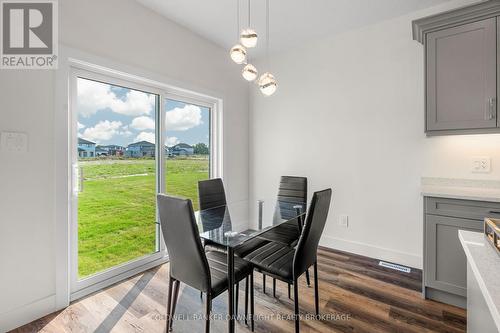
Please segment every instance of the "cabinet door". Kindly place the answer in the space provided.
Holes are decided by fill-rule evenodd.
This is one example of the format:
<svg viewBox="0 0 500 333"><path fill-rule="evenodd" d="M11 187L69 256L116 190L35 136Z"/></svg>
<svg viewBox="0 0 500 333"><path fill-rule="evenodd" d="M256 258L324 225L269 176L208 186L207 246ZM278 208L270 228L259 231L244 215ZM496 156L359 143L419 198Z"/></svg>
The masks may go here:
<svg viewBox="0 0 500 333"><path fill-rule="evenodd" d="M461 296L466 296L466 257L458 236L458 230L482 231L483 222L479 220L473 220L431 215L426 215L425 235L426 247L426 257L424 270L425 278L425 285Z"/></svg>
<svg viewBox="0 0 500 333"><path fill-rule="evenodd" d="M474 129L494 128L497 126L496 95L496 17L485 20L430 33L426 37L426 131L441 130Z"/></svg>

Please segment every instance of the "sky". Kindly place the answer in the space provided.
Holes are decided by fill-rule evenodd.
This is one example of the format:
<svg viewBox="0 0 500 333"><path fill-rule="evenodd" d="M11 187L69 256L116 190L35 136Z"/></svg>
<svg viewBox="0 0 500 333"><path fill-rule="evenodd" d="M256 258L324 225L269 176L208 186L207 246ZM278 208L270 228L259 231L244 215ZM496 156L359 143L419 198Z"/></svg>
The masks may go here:
<svg viewBox="0 0 500 333"><path fill-rule="evenodd" d="M115 86L86 79L78 78L77 86L78 94L77 102L78 118L78 136L101 145L114 145L126 146L131 143L144 140L155 143L155 95L135 90ZM202 142L209 145L210 112L208 108L172 100L165 100L165 106L166 114L165 118L166 126L166 145L171 146L183 142L191 145Z"/></svg>

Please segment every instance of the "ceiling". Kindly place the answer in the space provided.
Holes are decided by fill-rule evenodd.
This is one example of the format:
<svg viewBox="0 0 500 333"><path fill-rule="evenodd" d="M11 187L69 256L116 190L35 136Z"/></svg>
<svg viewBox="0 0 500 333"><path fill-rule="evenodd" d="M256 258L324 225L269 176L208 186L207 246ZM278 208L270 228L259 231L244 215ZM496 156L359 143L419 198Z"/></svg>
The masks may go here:
<svg viewBox="0 0 500 333"><path fill-rule="evenodd" d="M445 2L450 0L270 0L270 52L280 51L311 40L381 21ZM227 49L235 44L237 32L236 9L237 0L137 0L137 1L173 21ZM251 0L252 27L256 30L260 37L258 47L253 51L253 55L263 55L265 48L265 0ZM247 27L248 9L248 0L240 0L240 20L242 27Z"/></svg>

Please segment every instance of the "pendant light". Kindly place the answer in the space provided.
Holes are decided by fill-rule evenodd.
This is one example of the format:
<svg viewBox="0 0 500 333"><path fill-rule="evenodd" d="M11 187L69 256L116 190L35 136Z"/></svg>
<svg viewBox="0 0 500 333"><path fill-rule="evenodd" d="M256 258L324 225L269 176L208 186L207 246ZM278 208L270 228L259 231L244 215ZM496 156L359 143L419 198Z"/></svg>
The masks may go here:
<svg viewBox="0 0 500 333"><path fill-rule="evenodd" d="M233 61L238 64L243 64L246 60L246 56L247 52L245 47L244 46L240 44L236 44L231 48L230 52L230 56ZM240 15L239 0L237 0L237 36L239 39L239 33L240 25L239 18L240 20Z"/></svg>
<svg viewBox="0 0 500 333"><path fill-rule="evenodd" d="M277 89L277 83L275 78L270 72L266 72L259 77L258 84L260 89L263 94L267 96L274 94ZM269 0L266 0L266 52L267 62L269 65L269 40L270 32L269 25L270 27L269 20Z"/></svg>
<svg viewBox="0 0 500 333"><path fill-rule="evenodd" d="M240 41L242 45L248 48L252 48L256 46L258 38L257 33L251 27L251 7L250 0L248 0L248 26L247 28L242 30L240 34Z"/></svg>
<svg viewBox="0 0 500 333"><path fill-rule="evenodd" d="M261 91L264 95L269 96L275 93L275 92L277 88L277 83L275 78L271 73L267 72L260 76L258 83Z"/></svg>
<svg viewBox="0 0 500 333"><path fill-rule="evenodd" d="M246 60L246 48L243 46L239 44L237 44L231 48L230 52L230 56L233 61L238 64L243 64Z"/></svg>
<svg viewBox="0 0 500 333"><path fill-rule="evenodd" d="M257 78L258 72L255 66L251 64L246 64L248 65L245 65L242 71L242 75L246 81L253 81Z"/></svg>
<svg viewBox="0 0 500 333"><path fill-rule="evenodd" d="M240 40L243 45L249 47L254 47L257 42L257 34L251 29L249 28L242 31L240 35ZM250 82L256 80L258 73L257 68L253 65L251 63L247 62L242 71L242 75L244 79ZM248 0L248 26L251 27L251 9L250 0Z"/></svg>

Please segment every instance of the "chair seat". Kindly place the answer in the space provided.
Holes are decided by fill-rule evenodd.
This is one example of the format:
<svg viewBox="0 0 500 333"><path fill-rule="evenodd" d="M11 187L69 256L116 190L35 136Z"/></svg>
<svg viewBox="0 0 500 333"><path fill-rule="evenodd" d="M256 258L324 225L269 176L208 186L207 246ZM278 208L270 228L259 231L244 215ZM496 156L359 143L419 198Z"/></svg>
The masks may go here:
<svg viewBox="0 0 500 333"><path fill-rule="evenodd" d="M210 268L212 295L212 297L215 297L226 290L228 285L227 282L228 267L227 266L227 254L219 251L210 251L206 253L206 255ZM242 259L235 256L234 260L235 282L239 282L245 278L250 274L252 270L252 265Z"/></svg>
<svg viewBox="0 0 500 333"><path fill-rule="evenodd" d="M300 233L298 227L297 220L295 219L281 224L281 225L277 226L272 229L261 234L259 238L265 239L269 241L281 243L285 245L290 245L297 241L300 237Z"/></svg>
<svg viewBox="0 0 500 333"><path fill-rule="evenodd" d="M204 239L206 240L203 240L204 248L206 252L212 251L227 252L227 247L219 244L209 240Z"/></svg>
<svg viewBox="0 0 500 333"><path fill-rule="evenodd" d="M295 249L280 243L274 242L269 242L250 253L245 256L244 259L252 263L257 268L262 271L278 276L287 281L293 281L293 262L295 251Z"/></svg>
<svg viewBox="0 0 500 333"><path fill-rule="evenodd" d="M242 258L248 254L252 252L261 246L266 244L270 242L269 240L258 238L260 237L256 237L249 240L238 246L234 250L234 254L239 257ZM205 245L204 247L207 252L213 251L217 251L227 253L227 247L213 242L205 239Z"/></svg>

